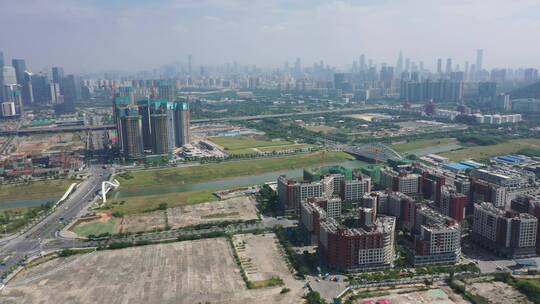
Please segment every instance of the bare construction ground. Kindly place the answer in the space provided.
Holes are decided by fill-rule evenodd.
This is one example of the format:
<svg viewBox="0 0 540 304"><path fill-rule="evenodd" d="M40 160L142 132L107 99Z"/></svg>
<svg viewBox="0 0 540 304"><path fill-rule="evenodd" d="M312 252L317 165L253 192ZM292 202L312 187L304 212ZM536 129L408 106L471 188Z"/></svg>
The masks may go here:
<svg viewBox="0 0 540 304"><path fill-rule="evenodd" d="M302 282L295 280L286 262L285 254L280 250L278 241L274 233L260 235L248 234L235 235L233 238L233 243L238 256L249 281L256 287L264 287L269 283L272 278L283 281L283 286L295 290L299 290Z"/></svg>
<svg viewBox="0 0 540 304"><path fill-rule="evenodd" d="M233 257L232 249L226 239L219 238L139 247L117 250L103 251L56 260L44 263L21 273L0 292L0 300L1 304L39 303L43 304L70 303L90 304L99 303L142 303L147 304L160 303L231 303L235 304L254 303L300 303L301 282L286 284L292 291L280 295L281 288L247 289Z"/></svg>
<svg viewBox="0 0 540 304"><path fill-rule="evenodd" d="M389 295L377 297L360 299L355 302L358 303L376 303L381 300L387 299L390 303L397 304L413 304L411 303L420 304L466 304L470 302L464 300L461 296L454 294L450 288L437 288L428 290L407 292L403 292L399 290L392 290Z"/></svg>
<svg viewBox="0 0 540 304"><path fill-rule="evenodd" d="M150 231L156 229L161 229L165 228L166 224L166 215L164 211L154 211L147 213L135 214L124 216L120 225L119 232L129 232Z"/></svg>
<svg viewBox="0 0 540 304"><path fill-rule="evenodd" d="M490 282L475 283L467 287L467 291L468 291L474 295L478 295L486 299L490 303L498 304L515 303L532 303L527 300L526 296L521 293L511 286L503 282L494 281Z"/></svg>
<svg viewBox="0 0 540 304"><path fill-rule="evenodd" d="M248 196L241 196L221 201L190 205L179 207L171 208L167 210L168 221L168 225L173 228L177 228L205 223L235 220L246 220L257 219L257 212L254 199Z"/></svg>

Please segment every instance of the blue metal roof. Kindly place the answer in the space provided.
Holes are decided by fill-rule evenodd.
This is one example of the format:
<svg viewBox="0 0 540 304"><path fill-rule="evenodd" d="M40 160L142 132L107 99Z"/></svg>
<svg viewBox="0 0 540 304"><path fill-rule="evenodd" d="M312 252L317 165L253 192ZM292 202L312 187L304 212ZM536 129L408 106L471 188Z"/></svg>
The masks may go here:
<svg viewBox="0 0 540 304"><path fill-rule="evenodd" d="M455 163L449 163L444 165L443 164L443 168L451 169L461 171L462 171L473 168L471 166L463 165L465 164Z"/></svg>

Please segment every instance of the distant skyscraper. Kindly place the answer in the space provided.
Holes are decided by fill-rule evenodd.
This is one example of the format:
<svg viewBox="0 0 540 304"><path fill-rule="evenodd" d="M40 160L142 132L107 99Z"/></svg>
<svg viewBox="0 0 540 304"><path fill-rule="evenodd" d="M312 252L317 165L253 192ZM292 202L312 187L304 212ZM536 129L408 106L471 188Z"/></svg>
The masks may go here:
<svg viewBox="0 0 540 304"><path fill-rule="evenodd" d="M32 79L32 74L28 71L24 71L23 76L23 83L21 84L22 100L24 105L32 105L34 102L33 92Z"/></svg>
<svg viewBox="0 0 540 304"><path fill-rule="evenodd" d="M3 75L3 82L4 86L7 85L17 85L17 80L15 70L12 66L4 66L2 71Z"/></svg>
<svg viewBox="0 0 540 304"><path fill-rule="evenodd" d="M60 85L61 88L64 87L63 93L64 97L64 102L67 111L73 111L77 101L81 100L81 85L78 78L74 75L68 75L62 79Z"/></svg>
<svg viewBox="0 0 540 304"><path fill-rule="evenodd" d="M192 73L192 55L188 55L188 73L191 77Z"/></svg>
<svg viewBox="0 0 540 304"><path fill-rule="evenodd" d="M536 82L538 79L538 70L533 68L529 68L524 70L524 81L527 82Z"/></svg>
<svg viewBox="0 0 540 304"><path fill-rule="evenodd" d="M401 50L399 53L399 55L396 66L396 71L397 73L401 73L403 70L403 55Z"/></svg>
<svg viewBox="0 0 540 304"><path fill-rule="evenodd" d="M441 74L442 72L442 59L440 58L438 58L437 63L437 73Z"/></svg>
<svg viewBox="0 0 540 304"><path fill-rule="evenodd" d="M446 65L446 73L449 74L452 72L452 60L451 58L447 58Z"/></svg>
<svg viewBox="0 0 540 304"><path fill-rule="evenodd" d="M12 65L15 70L16 77L17 83L18 84L22 86L24 83L24 72L26 71L26 67L25 60L23 59L12 59Z"/></svg>
<svg viewBox="0 0 540 304"><path fill-rule="evenodd" d="M361 71L362 69L362 71L366 69L366 63L365 56L366 55L362 54L361 53L359 61L360 69Z"/></svg>
<svg viewBox="0 0 540 304"><path fill-rule="evenodd" d="M64 77L64 72L62 67L53 67L52 70L52 81L55 83L61 83L61 82Z"/></svg>
<svg viewBox="0 0 540 304"><path fill-rule="evenodd" d="M410 71L410 58L406 58L405 61L405 71Z"/></svg>
<svg viewBox="0 0 540 304"><path fill-rule="evenodd" d="M0 51L0 102L3 101L4 101L4 88L3 73L4 61L4 57L3 52Z"/></svg>
<svg viewBox="0 0 540 304"><path fill-rule="evenodd" d="M482 71L483 67L483 51L482 49L478 49L476 55L476 69L478 72Z"/></svg>
<svg viewBox="0 0 540 304"><path fill-rule="evenodd" d="M424 71L424 61L420 61L419 66L419 71L422 72Z"/></svg>
<svg viewBox="0 0 540 304"><path fill-rule="evenodd" d="M40 104L47 104L50 100L50 92L49 83L48 79L46 75L41 73L36 74L31 74L32 91L34 102Z"/></svg>
<svg viewBox="0 0 540 304"><path fill-rule="evenodd" d="M294 70L295 77L300 77L302 73L301 63L301 59L298 57L296 60Z"/></svg>

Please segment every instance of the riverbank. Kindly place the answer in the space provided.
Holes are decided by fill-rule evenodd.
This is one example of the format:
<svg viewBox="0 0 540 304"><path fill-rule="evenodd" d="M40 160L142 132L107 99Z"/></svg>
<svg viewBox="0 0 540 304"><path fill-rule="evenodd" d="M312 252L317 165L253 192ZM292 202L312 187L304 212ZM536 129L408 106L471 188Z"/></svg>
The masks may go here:
<svg viewBox="0 0 540 304"><path fill-rule="evenodd" d="M169 208L179 206L218 200L211 192L242 186L252 185L274 180L278 175L290 173L291 170L328 164L340 163L349 161L354 158L343 152L325 152L321 151L310 154L264 159L228 162L190 167L135 171L118 175L117 177L121 186L115 191L111 193L106 205L100 209L109 212L120 212L124 214L131 214L151 211L159 208L160 204L166 203ZM302 173L295 172L298 177Z"/></svg>
<svg viewBox="0 0 540 304"><path fill-rule="evenodd" d="M275 171L307 167L331 163L336 163L354 159L351 155L338 151L319 151L314 153L291 156L259 159L242 161L233 161L189 167L173 167L154 170L145 170L129 172L117 175L117 179L121 185L120 191L128 191L146 189L150 189L156 187L163 187L168 185L189 184L232 177L258 174Z"/></svg>
<svg viewBox="0 0 540 304"><path fill-rule="evenodd" d="M24 183L9 185L0 185L0 209L20 208L38 206L42 203L58 200L65 192L74 181L73 179L58 179L56 180L47 180Z"/></svg>

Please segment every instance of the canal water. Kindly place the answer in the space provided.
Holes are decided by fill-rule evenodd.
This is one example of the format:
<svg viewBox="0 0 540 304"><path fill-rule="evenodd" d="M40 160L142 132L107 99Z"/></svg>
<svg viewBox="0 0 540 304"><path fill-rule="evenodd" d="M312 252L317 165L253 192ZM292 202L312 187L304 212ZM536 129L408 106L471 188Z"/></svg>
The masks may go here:
<svg viewBox="0 0 540 304"><path fill-rule="evenodd" d="M293 169L291 170L284 170L255 175L233 177L197 183L188 183L154 188L129 191L123 191L121 186L115 191L110 194L112 198L120 198L136 196L162 194L180 192L190 192L195 191L210 190L214 191L240 187L254 185L259 185L271 181L276 181L278 176L283 175L293 178L303 177L303 169ZM6 201L0 201L0 210L5 209L29 207L36 207L51 201L56 202L61 196L56 197L49 197L33 199ZM326 165L339 165L350 168L359 168L366 163L356 160Z"/></svg>
<svg viewBox="0 0 540 304"><path fill-rule="evenodd" d="M280 175L285 175L292 178L302 177L303 173L303 169L294 169L290 170L284 170L255 175L233 177L197 183L189 183L174 185L170 185L162 187L157 187L150 189L146 189L127 191L122 191L122 185L110 196L113 198L122 198L136 196L162 194L180 192L187 192L207 190L211 190L215 191L246 186L263 184L263 183L277 180ZM363 162L355 160L356 161L348 161L329 165L340 165L349 168L358 168L366 164Z"/></svg>
<svg viewBox="0 0 540 304"><path fill-rule="evenodd" d="M33 199L14 200L12 201L0 201L0 210L7 209L19 208L36 207L45 204L49 202L54 202L58 201L61 197L61 195L57 196L59 197L49 197Z"/></svg>

